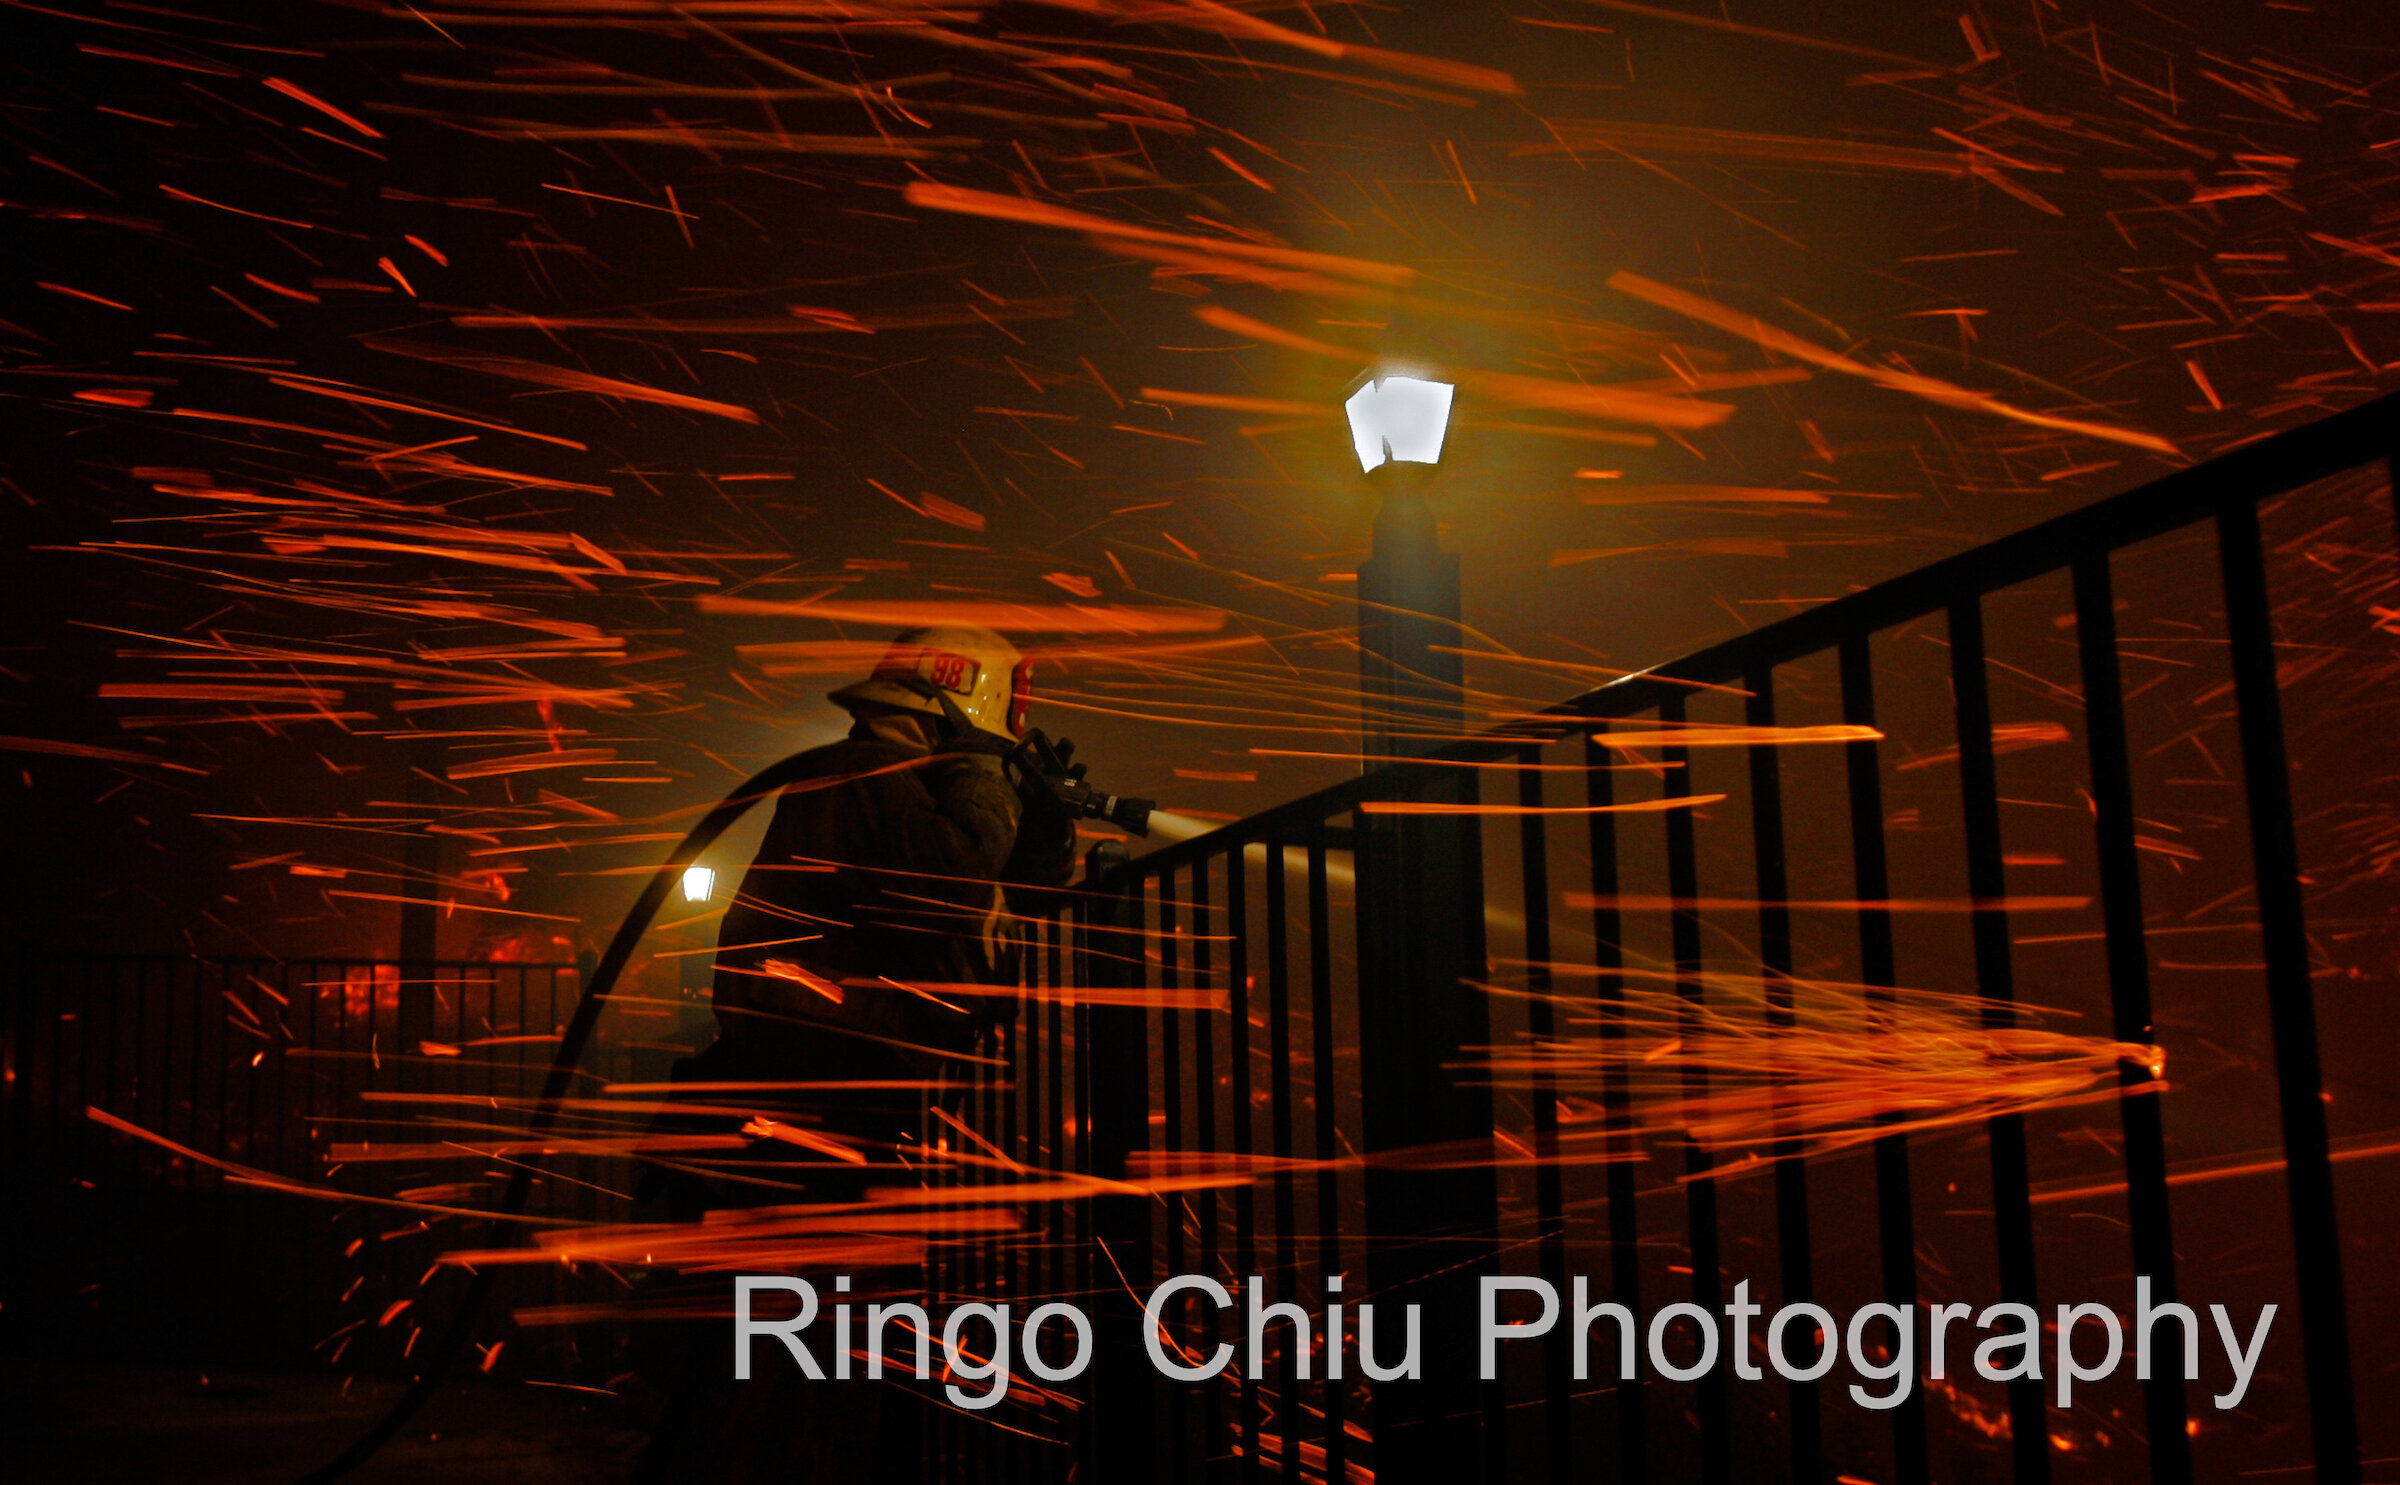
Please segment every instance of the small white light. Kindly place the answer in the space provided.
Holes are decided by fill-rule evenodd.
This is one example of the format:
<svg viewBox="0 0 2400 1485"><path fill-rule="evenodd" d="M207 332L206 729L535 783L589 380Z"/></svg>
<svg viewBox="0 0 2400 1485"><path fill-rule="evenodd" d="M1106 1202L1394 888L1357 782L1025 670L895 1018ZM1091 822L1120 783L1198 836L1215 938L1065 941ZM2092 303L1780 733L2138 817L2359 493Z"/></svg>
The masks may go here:
<svg viewBox="0 0 2400 1485"><path fill-rule="evenodd" d="M715 875L713 869L703 866L687 867L681 877L682 895L687 902L698 903L709 901L713 894Z"/></svg>
<svg viewBox="0 0 2400 1485"><path fill-rule="evenodd" d="M1362 470L1371 471L1388 461L1433 464L1440 458L1455 389L1452 384L1406 375L1387 375L1367 382L1344 403Z"/></svg>

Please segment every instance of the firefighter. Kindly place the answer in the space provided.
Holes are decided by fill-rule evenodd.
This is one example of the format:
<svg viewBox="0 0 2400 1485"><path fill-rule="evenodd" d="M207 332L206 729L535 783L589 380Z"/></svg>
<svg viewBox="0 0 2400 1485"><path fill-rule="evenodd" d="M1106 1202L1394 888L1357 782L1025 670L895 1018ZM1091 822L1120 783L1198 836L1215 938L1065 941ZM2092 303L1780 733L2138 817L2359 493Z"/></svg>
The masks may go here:
<svg viewBox="0 0 2400 1485"><path fill-rule="evenodd" d="M831 693L854 719L847 737L802 755L802 776L784 789L759 851L721 922L712 997L719 1037L703 1054L677 1064L676 1081L689 1084L924 1083L953 1079L1010 999L962 994L955 987L1015 981L1022 951L1013 918L1068 881L1077 844L1073 820L1039 770L1063 768L1068 744L1033 761L1024 747L1032 667L1006 639L980 626L930 626L902 632L869 677ZM733 1383L725 1376L722 1328L688 1335L681 1382L637 1473L645 1482L788 1479L796 1469L830 1485L913 1479L925 1424L914 1403L871 1382L835 1397L820 1384ZM864 1166L765 1139L729 1170L767 1181L700 1178L689 1164L658 1185L675 1220L696 1221L706 1209L767 1203L853 1201L894 1176L893 1151L917 1135L930 1094L903 1087L700 1093L702 1101L794 1103L815 1117L801 1124L874 1163ZM658 1128L700 1127L706 1120L667 1119Z"/></svg>
<svg viewBox="0 0 2400 1485"><path fill-rule="evenodd" d="M1013 981L1021 949L1012 914L1068 881L1076 842L1073 821L1037 787L1018 787L1016 753L1031 704L1030 663L1002 636L978 626L933 626L901 633L869 677L831 693L855 720L846 738L810 752L802 778L784 790L759 852L721 923L713 993L720 1038L689 1076L714 1081L924 1079L940 1076L945 1060L970 1051L1000 1000L943 993L942 986ZM850 1124L865 1138L887 1142L898 1134L886 1121L835 1118L829 1124ZM855 1112L893 1104L889 1096L848 1101Z"/></svg>

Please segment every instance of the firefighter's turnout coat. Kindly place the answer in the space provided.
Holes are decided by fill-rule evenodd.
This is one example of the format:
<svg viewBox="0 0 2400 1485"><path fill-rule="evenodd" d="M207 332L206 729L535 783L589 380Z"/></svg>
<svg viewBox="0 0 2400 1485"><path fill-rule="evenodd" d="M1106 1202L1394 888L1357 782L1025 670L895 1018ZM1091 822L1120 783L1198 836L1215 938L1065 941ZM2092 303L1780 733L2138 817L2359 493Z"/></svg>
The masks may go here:
<svg viewBox="0 0 2400 1485"><path fill-rule="evenodd" d="M781 1080L900 1080L940 1076L946 1059L971 1051L980 1032L1012 1004L944 987L1015 982L1022 947L1015 919L1071 874L1076 840L1071 820L1050 810L1027 811L996 757L972 753L927 753L910 725L862 720L847 738L804 754L804 774L782 794L763 843L721 925L713 989L720 1039L692 1075Z"/></svg>

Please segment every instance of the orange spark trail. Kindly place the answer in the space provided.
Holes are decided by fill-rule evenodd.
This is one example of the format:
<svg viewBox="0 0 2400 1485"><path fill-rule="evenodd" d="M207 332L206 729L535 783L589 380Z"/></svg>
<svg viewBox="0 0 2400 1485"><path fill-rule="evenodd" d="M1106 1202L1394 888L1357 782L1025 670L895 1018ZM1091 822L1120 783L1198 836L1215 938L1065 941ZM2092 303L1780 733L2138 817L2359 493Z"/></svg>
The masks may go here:
<svg viewBox="0 0 2400 1485"><path fill-rule="evenodd" d="M1226 616L1222 610L1149 608L1114 605L1048 605L954 601L871 603L834 600L787 602L713 596L699 599L700 612L713 614L816 618L829 621L902 627L947 624L976 624L1007 632L1045 632L1155 634L1213 632L1223 626Z"/></svg>
<svg viewBox="0 0 2400 1485"><path fill-rule="evenodd" d="M1605 805L1547 806L1409 801L1365 801L1358 806L1362 813L1378 815L1473 815L1496 816L1545 815L1582 815L1604 813L1653 813L1701 806L1726 800L1725 794L1709 794Z"/></svg>
<svg viewBox="0 0 2400 1485"><path fill-rule="evenodd" d="M490 353L465 351L389 338L367 338L366 345L393 354L464 368L517 381L705 413L743 423L757 424L759 416L753 409L582 371Z"/></svg>
<svg viewBox="0 0 2400 1485"><path fill-rule="evenodd" d="M1564 902L1573 908L1636 911L1708 910L1713 911L1753 911L1763 907L1800 911L1877 911L1911 913L1950 913L1992 910L2024 911L2080 911L2094 900L2086 896L2011 896L1991 899L1963 898L1816 899L1771 901L1730 897L1678 897L1648 894L1600 894L1565 892Z"/></svg>
<svg viewBox="0 0 2400 1485"><path fill-rule="evenodd" d="M1852 724L1830 724L1814 726L1769 727L1735 726L1696 726L1684 728L1593 732L1593 741L1617 749L1716 747L1767 745L1776 746L1877 741L1886 735L1875 727Z"/></svg>
<svg viewBox="0 0 2400 1485"><path fill-rule="evenodd" d="M569 1219L507 1214L468 1208L450 1207L307 1185L203 1153L158 1135L97 1107L86 1106L84 1115L94 1123L150 1143L192 1163L221 1171L234 1183L323 1201L366 1204L412 1211L514 1222L529 1226L567 1226Z"/></svg>
<svg viewBox="0 0 2400 1485"><path fill-rule="evenodd" d="M912 183L903 194L910 204L930 209L1082 232L1106 244L1155 244L1213 256L1277 265L1394 287L1406 285L1417 277L1412 268L1335 255L1209 238L1142 227L1025 198L921 181Z"/></svg>
<svg viewBox="0 0 2400 1485"><path fill-rule="evenodd" d="M1621 270L1609 277L1607 287L1750 340L1762 347L1950 407L1993 414L2030 425L2088 436L2174 456L2180 452L2175 444L2151 434L2017 408L1994 397L1931 378L1868 365L1706 299Z"/></svg>
<svg viewBox="0 0 2400 1485"><path fill-rule="evenodd" d="M280 78L269 77L262 80L265 86L300 102L347 126L365 137L379 139L385 136L379 131L294 84Z"/></svg>

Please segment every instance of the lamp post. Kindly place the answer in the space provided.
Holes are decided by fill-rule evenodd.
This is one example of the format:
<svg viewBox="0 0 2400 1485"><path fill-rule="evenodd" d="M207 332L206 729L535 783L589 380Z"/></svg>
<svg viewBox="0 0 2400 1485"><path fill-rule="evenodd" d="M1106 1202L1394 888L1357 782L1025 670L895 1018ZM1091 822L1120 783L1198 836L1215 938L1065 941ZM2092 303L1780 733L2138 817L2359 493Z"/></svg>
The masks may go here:
<svg viewBox="0 0 2400 1485"><path fill-rule="evenodd" d="M1360 914L1359 1032L1363 1142L1369 1154L1467 1146L1491 1139L1492 1107L1488 1090L1460 1084L1453 1066L1491 1036L1482 994L1473 983L1486 977L1479 822L1471 814L1360 815L1356 845ZM1344 401L1363 475L1379 492L1371 555L1359 571L1358 612L1363 750L1372 766L1428 753L1463 729L1459 564L1441 549L1426 490L1444 446L1455 388L1431 375L1391 368L1364 380ZM1420 1305L1425 1324L1421 1377L1376 1385L1376 1474L1387 1485L1459 1485L1488 1475L1482 1402L1491 1395L1474 1370L1478 1275L1489 1270L1496 1187L1488 1164L1422 1171L1371 1161L1365 1175L1368 1277L1381 1305ZM1378 796L1471 806L1478 795L1475 770L1436 768L1397 772Z"/></svg>
<svg viewBox="0 0 2400 1485"><path fill-rule="evenodd" d="M1343 403L1364 476L1381 492L1370 557L1360 568L1358 589L1363 750L1372 761L1424 753L1462 726L1459 574L1456 556L1442 552L1425 488L1442 454L1455 391L1452 384L1415 372L1381 370L1362 381Z"/></svg>

